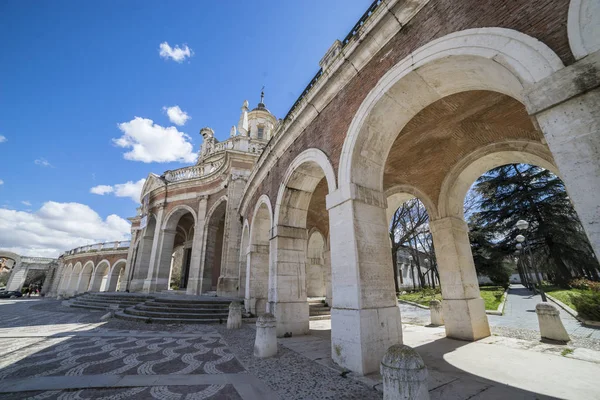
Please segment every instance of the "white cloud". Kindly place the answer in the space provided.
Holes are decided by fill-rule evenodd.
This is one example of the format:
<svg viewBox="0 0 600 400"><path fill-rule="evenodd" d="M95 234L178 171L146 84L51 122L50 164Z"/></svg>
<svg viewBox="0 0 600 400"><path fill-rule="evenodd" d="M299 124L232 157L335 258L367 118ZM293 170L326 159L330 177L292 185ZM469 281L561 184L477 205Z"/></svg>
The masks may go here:
<svg viewBox="0 0 600 400"><path fill-rule="evenodd" d="M78 203L61 203L49 201L43 204L41 208L35 212L30 212L11 210L4 207L0 207L0 241L2 249L12 251L22 255L58 257L63 251L85 245L100 242L120 240L128 240L130 233L130 225L128 221L116 215L110 215L104 220L93 210L89 206Z"/></svg>
<svg viewBox="0 0 600 400"><path fill-rule="evenodd" d="M184 44L181 48L177 45L173 48L166 42L162 42L159 47L159 54L161 58L167 59L171 59L181 64L185 59L190 57L194 54L192 50L188 46Z"/></svg>
<svg viewBox="0 0 600 400"><path fill-rule="evenodd" d="M39 165L45 167L54 167L44 158L39 158L41 159L37 159L33 162L37 165Z"/></svg>
<svg viewBox="0 0 600 400"><path fill-rule="evenodd" d="M176 127L164 127L154 124L152 120L138 117L135 117L133 120L118 124L119 129L123 132L123 136L112 141L118 146L124 148L131 148L131 150L123 155L125 159L136 161L141 161L146 163L155 162L172 162L176 161L180 162L191 163L195 162L197 156L193 151L193 145L187 140L192 140L187 134L178 131Z"/></svg>
<svg viewBox="0 0 600 400"><path fill-rule="evenodd" d="M115 190L111 187L113 186L105 185L97 185L99 186L92 187L90 190L91 193L100 195L104 195L110 193L111 193Z"/></svg>
<svg viewBox="0 0 600 400"><path fill-rule="evenodd" d="M7 138L5 136L1 135L0 136L0 143L6 142L7 140Z"/></svg>
<svg viewBox="0 0 600 400"><path fill-rule="evenodd" d="M179 126L183 126L191 117L186 112L182 111L180 107L176 105L171 107L163 107L163 111L166 111L170 121L175 124Z"/></svg>
<svg viewBox="0 0 600 400"><path fill-rule="evenodd" d="M90 192L95 194L102 195L110 193L114 193L115 196L120 197L129 197L134 201L139 204L142 190L146 179L141 179L137 182L129 181L123 184L117 184L113 186L107 185L101 185L91 188Z"/></svg>
<svg viewBox="0 0 600 400"><path fill-rule="evenodd" d="M27 206L31 206L32 205L31 202L27 201L21 201L22 204Z"/></svg>
<svg viewBox="0 0 600 400"><path fill-rule="evenodd" d="M0 185L3 185L4 183L4 181L0 179Z"/></svg>

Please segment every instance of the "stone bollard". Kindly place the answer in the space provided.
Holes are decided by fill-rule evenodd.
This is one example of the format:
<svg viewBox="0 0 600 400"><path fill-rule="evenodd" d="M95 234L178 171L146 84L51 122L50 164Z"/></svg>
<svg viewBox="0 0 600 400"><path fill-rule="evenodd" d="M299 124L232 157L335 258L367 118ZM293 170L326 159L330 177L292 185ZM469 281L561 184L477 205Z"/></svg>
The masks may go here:
<svg viewBox="0 0 600 400"><path fill-rule="evenodd" d="M390 347L385 354L380 366L380 370L383 380L383 400L429 400L429 394L427 382L428 376L427 368L419 354L409 346L398 344Z"/></svg>
<svg viewBox="0 0 600 400"><path fill-rule="evenodd" d="M430 302L430 311L431 325L435 326L439 326L444 325L443 315L442 310L442 303L438 300L433 300L431 301Z"/></svg>
<svg viewBox="0 0 600 400"><path fill-rule="evenodd" d="M266 313L259 317L256 323L256 336L254 350L254 357L264 358L274 356L277 352L276 322L275 318L271 313Z"/></svg>
<svg viewBox="0 0 600 400"><path fill-rule="evenodd" d="M241 303L237 302L231 302L229 306L229 313L227 323L227 329L237 329L241 328L242 324L242 307Z"/></svg>
<svg viewBox="0 0 600 400"><path fill-rule="evenodd" d="M536 312L538 319L541 336L543 338L558 341L567 342L571 340L560 318L560 314L557 308L553 305L547 302L543 302L536 305Z"/></svg>

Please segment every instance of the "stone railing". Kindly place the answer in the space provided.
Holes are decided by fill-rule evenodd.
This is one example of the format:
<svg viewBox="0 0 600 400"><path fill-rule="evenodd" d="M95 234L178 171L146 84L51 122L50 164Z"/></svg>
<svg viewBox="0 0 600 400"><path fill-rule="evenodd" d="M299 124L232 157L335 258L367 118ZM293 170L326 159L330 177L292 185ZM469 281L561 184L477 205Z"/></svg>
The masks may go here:
<svg viewBox="0 0 600 400"><path fill-rule="evenodd" d="M47 264L58 261L56 260L58 259L41 257L36 257L22 256L21 259L21 263L38 264Z"/></svg>
<svg viewBox="0 0 600 400"><path fill-rule="evenodd" d="M66 256L83 253L92 252L112 250L123 249L129 248L130 244L130 241L116 241L110 242L100 243L89 245L79 247L66 252L62 255Z"/></svg>
<svg viewBox="0 0 600 400"><path fill-rule="evenodd" d="M200 178L207 176L211 174L220 168L223 164L225 160L219 160L219 161L207 164L198 165L176 169L178 170L167 171L164 173L164 177L167 182L176 182Z"/></svg>
<svg viewBox="0 0 600 400"><path fill-rule="evenodd" d="M212 143L203 143L199 155L198 166L202 165L202 160L228 150L259 154L261 153L265 146L267 141L265 140L258 139L245 136L234 136L222 142Z"/></svg>

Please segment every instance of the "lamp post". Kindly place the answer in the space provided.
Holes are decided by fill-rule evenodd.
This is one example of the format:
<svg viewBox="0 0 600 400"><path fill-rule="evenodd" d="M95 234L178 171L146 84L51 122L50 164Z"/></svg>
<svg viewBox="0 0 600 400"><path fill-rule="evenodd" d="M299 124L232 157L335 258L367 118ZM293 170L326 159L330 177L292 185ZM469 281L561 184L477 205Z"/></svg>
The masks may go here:
<svg viewBox="0 0 600 400"><path fill-rule="evenodd" d="M542 287L542 283L536 266L533 260L531 249L531 244L525 247L527 247L529 254L529 260L535 275L538 285L538 289L542 298L543 303L548 301ZM524 220L520 220L516 223L516 227L521 231L525 231L529 227L529 223ZM524 243L526 239L522 234L518 234L516 238L518 244Z"/></svg>

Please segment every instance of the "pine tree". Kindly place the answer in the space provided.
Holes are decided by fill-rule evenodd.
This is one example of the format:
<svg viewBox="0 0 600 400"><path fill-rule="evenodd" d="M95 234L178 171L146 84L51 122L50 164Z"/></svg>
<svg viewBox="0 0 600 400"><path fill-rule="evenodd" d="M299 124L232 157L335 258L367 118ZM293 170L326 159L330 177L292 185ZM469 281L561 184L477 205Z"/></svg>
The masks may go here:
<svg viewBox="0 0 600 400"><path fill-rule="evenodd" d="M580 222L572 206L562 181L548 170L534 166L523 164L509 164L491 170L478 179L472 188L479 198L478 209L470 215L469 222L476 266L489 267L490 260L509 257L515 251L516 237L519 233L524 234L533 254L534 262L555 282L565 286L574 276L585 276L591 279L598 279L598 263ZM530 224L526 232L519 232L515 225L519 219L527 220Z"/></svg>

